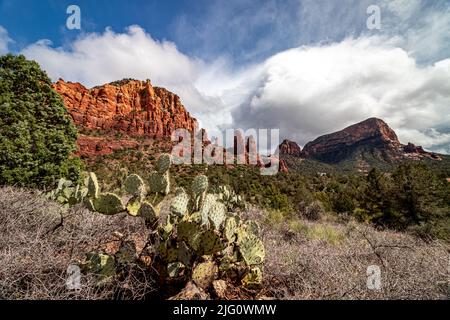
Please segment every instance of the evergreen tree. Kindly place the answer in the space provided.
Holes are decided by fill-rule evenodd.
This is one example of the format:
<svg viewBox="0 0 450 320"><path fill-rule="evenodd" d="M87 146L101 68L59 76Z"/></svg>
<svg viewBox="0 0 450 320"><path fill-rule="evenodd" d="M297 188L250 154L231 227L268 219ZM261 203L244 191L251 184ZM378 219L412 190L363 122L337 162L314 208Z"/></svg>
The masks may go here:
<svg viewBox="0 0 450 320"><path fill-rule="evenodd" d="M76 148L77 131L65 107L61 98L51 87L51 80L36 62L27 60L23 55L15 56L10 54L0 57L0 184L34 187L52 186L59 178L64 177L75 181L79 179L81 160L72 156Z"/></svg>

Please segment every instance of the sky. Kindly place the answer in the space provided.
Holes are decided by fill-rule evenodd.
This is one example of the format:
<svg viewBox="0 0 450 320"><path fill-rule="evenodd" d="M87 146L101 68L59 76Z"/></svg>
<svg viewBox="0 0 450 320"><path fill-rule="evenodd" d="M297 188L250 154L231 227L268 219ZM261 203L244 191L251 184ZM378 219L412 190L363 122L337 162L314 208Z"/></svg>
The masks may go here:
<svg viewBox="0 0 450 320"><path fill-rule="evenodd" d="M184 0L73 1L57 0L0 0L0 54L11 52L37 61L54 81L61 78L91 87L124 78L150 79L154 85L165 87L179 95L186 107L213 136L216 131L231 128L280 129L280 137L292 139L302 145L321 135L339 130L370 117L381 117L395 130L403 143L412 142L433 151L450 154L450 0ZM81 30L67 29L66 22L70 15L66 11L70 5L77 5L81 11ZM368 19L373 22L373 6L380 11L378 28L368 28Z"/></svg>

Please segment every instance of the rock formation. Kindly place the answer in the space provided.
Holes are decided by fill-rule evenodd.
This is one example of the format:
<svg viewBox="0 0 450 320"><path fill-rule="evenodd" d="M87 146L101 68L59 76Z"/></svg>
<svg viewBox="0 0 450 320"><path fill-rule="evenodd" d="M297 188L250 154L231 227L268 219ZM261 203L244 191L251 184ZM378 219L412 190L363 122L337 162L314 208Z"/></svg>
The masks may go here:
<svg viewBox="0 0 450 320"><path fill-rule="evenodd" d="M300 157L302 153L302 151L299 145L295 142L294 142L287 139L280 144L279 149L279 155L282 156L287 155L291 156Z"/></svg>
<svg viewBox="0 0 450 320"><path fill-rule="evenodd" d="M193 131L198 122L186 110L182 104L179 97L165 89L151 86L150 81L124 80L89 89L78 83L65 82L61 79L52 87L61 95L68 110L77 126L92 130L113 131L132 136L144 136L156 138L169 137L174 130L183 128Z"/></svg>
<svg viewBox="0 0 450 320"><path fill-rule="evenodd" d="M335 133L324 135L305 145L302 153L302 157L315 159L330 163L339 162L348 158L357 150L364 150L364 152L375 152L386 160L394 161L406 158L423 157L428 157L438 159L439 157L435 154L424 151L423 148L410 144L406 146L400 143L396 134L383 120L376 118L371 118L362 122L355 124Z"/></svg>

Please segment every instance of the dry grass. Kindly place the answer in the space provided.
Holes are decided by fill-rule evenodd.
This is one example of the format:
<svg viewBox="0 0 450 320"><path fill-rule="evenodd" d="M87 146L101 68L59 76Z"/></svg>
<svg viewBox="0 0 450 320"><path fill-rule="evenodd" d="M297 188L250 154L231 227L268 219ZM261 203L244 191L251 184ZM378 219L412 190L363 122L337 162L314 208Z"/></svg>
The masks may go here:
<svg viewBox="0 0 450 320"><path fill-rule="evenodd" d="M427 243L408 235L389 231L379 231L369 226L351 222L343 224L328 221L312 222L301 220L292 220L276 227L272 224L263 223L262 233L266 248L266 264L265 268L266 282L266 295L282 299L448 299L450 284L449 265L450 261L449 246L437 241ZM368 290L367 285L367 268L372 265L380 266L381 272L381 290ZM264 214L256 209L249 211L249 217L264 220Z"/></svg>
<svg viewBox="0 0 450 320"><path fill-rule="evenodd" d="M253 208L246 212L246 217L262 221L262 234L266 249L265 284L264 295L280 299L439 299L448 298L449 264L449 247L439 242L424 242L404 234L387 231L378 231L371 227L351 222L343 223L322 220L313 222L299 219L287 221L277 212L272 212L269 217L262 211ZM36 192L9 188L0 188L0 299L137 299L154 298L159 290L149 269L134 265L106 287L95 286L95 279L84 274L82 278L82 287L79 291L67 290L66 285L68 265L80 262L86 253L92 251L115 252L121 240L114 234L121 233L128 240L133 240L140 252L149 233L141 219L132 218L126 215L106 216L91 213L80 207L75 207L64 213L59 205L46 200ZM372 265L380 266L382 273L382 287L380 291L367 290L367 268Z"/></svg>
<svg viewBox="0 0 450 320"><path fill-rule="evenodd" d="M124 215L108 217L91 213L79 207L75 207L63 213L60 206L46 200L36 192L6 188L0 188L0 299L43 299L47 300L60 299L141 299L150 294L155 288L152 280L146 271L133 266L133 270L126 270L121 278L104 287L96 287L94 277L83 275L81 279L81 289L76 291L66 289L67 271L68 267L84 259L85 253L92 251L102 251L107 253L116 249L121 240L114 236L114 232L119 232L124 235L124 239L134 239L144 241L146 230L144 223L139 219L134 219Z"/></svg>

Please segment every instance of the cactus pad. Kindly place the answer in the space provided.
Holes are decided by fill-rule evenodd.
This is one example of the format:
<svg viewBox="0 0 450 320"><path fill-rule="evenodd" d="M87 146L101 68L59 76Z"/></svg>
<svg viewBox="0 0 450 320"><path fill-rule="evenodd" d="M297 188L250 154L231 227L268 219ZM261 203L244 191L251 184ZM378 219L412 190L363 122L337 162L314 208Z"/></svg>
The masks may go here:
<svg viewBox="0 0 450 320"><path fill-rule="evenodd" d="M92 253L88 253L86 261L83 266L83 269L88 272L92 273L98 276L100 280L104 280L111 277L115 275L115 261L114 257L104 254Z"/></svg>
<svg viewBox="0 0 450 320"><path fill-rule="evenodd" d="M92 172L90 172L89 175L87 189L88 187L88 197L93 198L97 198L99 195L99 186L96 174Z"/></svg>
<svg viewBox="0 0 450 320"><path fill-rule="evenodd" d="M230 217L226 219L225 224L224 230L224 234L228 242L232 243L232 242L236 241L237 223L236 219L234 217Z"/></svg>
<svg viewBox="0 0 450 320"><path fill-rule="evenodd" d="M184 241L182 242L180 242L178 246L178 261L182 262L184 265L189 266L191 265L192 260L193 256L192 252Z"/></svg>
<svg viewBox="0 0 450 320"><path fill-rule="evenodd" d="M202 253L202 255L211 255L216 253L224 249L224 244L221 239L220 234L216 232L211 230L206 230L202 235L200 245L200 249Z"/></svg>
<svg viewBox="0 0 450 320"><path fill-rule="evenodd" d="M153 172L150 177L149 180L149 184L151 192L155 193L168 194L170 191L170 181L168 172L162 174L155 172Z"/></svg>
<svg viewBox="0 0 450 320"><path fill-rule="evenodd" d="M220 230L224 221L226 217L226 208L224 204L220 202L215 202L209 211L209 218L212 223L212 224L216 230Z"/></svg>
<svg viewBox="0 0 450 320"><path fill-rule="evenodd" d="M202 239L201 234L202 232L200 226L193 222L187 221L183 221L177 224L177 236L179 241L183 241L187 243L192 249L196 251L200 249Z"/></svg>
<svg viewBox="0 0 450 320"><path fill-rule="evenodd" d="M153 225L158 221L159 217L159 212L154 206L147 202L142 202L138 211L137 216L144 218L146 222L147 222L151 225Z"/></svg>
<svg viewBox="0 0 450 320"><path fill-rule="evenodd" d="M206 289L211 286L212 283L215 279L218 273L218 269L217 265L213 262L209 261L211 262L206 262L198 264L193 270L192 279L198 286L204 289Z"/></svg>
<svg viewBox="0 0 450 320"><path fill-rule="evenodd" d="M249 266L263 264L265 256L265 251L264 246L261 240L255 235L250 233L244 232L238 230L238 238L239 250L246 264Z"/></svg>
<svg viewBox="0 0 450 320"><path fill-rule="evenodd" d="M192 191L195 195L199 195L207 190L208 186L208 178L204 175L198 175L194 180L192 184Z"/></svg>
<svg viewBox="0 0 450 320"><path fill-rule="evenodd" d="M241 281L242 285L247 288L250 289L257 289L261 287L263 279L262 272L260 268L258 267L252 267L246 274Z"/></svg>
<svg viewBox="0 0 450 320"><path fill-rule="evenodd" d="M174 197L171 203L170 209L173 214L180 217L184 216L187 212L188 211L189 197L186 193L180 193Z"/></svg>
<svg viewBox="0 0 450 320"><path fill-rule="evenodd" d="M141 206L141 198L135 196L128 201L126 208L127 211L130 215L135 217L138 216L139 210Z"/></svg>
<svg viewBox="0 0 450 320"><path fill-rule="evenodd" d="M166 173L169 169L172 163L172 158L170 154L163 154L158 158L156 168L158 172L158 173L162 174Z"/></svg>
<svg viewBox="0 0 450 320"><path fill-rule="evenodd" d="M128 176L124 183L124 188L127 193L132 195L136 197L144 197L146 192L145 188L145 184L143 180L139 175L133 174L129 176Z"/></svg>
<svg viewBox="0 0 450 320"><path fill-rule="evenodd" d="M93 200L94 207L97 212L107 215L113 215L121 212L125 210L125 208L123 204L121 199L115 194L111 193L103 193L105 194L100 194L97 198Z"/></svg>

